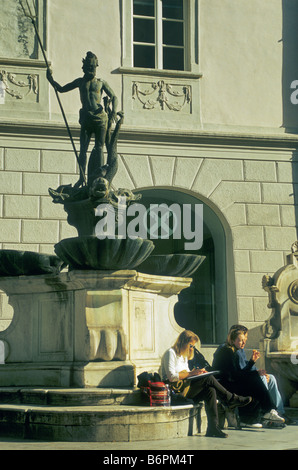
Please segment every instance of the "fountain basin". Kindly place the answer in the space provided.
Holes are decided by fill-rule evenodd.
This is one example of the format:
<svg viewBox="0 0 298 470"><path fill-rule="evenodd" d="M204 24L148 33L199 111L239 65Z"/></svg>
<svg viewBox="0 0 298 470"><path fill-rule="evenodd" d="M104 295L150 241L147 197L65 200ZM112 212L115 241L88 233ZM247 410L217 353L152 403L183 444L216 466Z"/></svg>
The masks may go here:
<svg viewBox="0 0 298 470"><path fill-rule="evenodd" d="M141 263L150 255L154 248L153 241L139 238L132 239L128 238L124 239L119 238L111 239L106 238L101 240L94 236L87 236L85 237L77 237L65 239L56 244L54 248L57 255L72 269L110 270L133 269Z"/></svg>
<svg viewBox="0 0 298 470"><path fill-rule="evenodd" d="M52 274L57 274L60 272L64 265L63 261L56 256L28 251L8 250L2 249L4 250L0 250L0 276L16 276L29 275Z"/></svg>
<svg viewBox="0 0 298 470"><path fill-rule="evenodd" d="M207 257L191 254L170 254L166 255L151 255L143 262L138 266L138 271L148 274L157 275L175 276L182 277L190 277L199 267L205 259Z"/></svg>

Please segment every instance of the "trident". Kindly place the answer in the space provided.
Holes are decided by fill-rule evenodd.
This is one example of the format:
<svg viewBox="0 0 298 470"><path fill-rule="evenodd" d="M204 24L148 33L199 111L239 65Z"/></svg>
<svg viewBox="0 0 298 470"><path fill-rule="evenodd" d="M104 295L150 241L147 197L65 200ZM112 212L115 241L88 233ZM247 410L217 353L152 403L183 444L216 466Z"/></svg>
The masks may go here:
<svg viewBox="0 0 298 470"><path fill-rule="evenodd" d="M51 74L51 71L46 55L45 51L43 47L35 20L37 16L36 8L34 2L33 5L35 13L34 16L32 12L28 0L25 0L27 7L27 12L23 4L23 0L19 0L23 11L25 16L29 18L32 22L36 35L37 39L43 55L46 65L47 69ZM78 154L74 142L67 120L60 98L57 90L55 86L54 88L58 103L64 120L71 143L76 157L80 172L84 182L84 185L86 185L86 178L83 170L80 164Z"/></svg>

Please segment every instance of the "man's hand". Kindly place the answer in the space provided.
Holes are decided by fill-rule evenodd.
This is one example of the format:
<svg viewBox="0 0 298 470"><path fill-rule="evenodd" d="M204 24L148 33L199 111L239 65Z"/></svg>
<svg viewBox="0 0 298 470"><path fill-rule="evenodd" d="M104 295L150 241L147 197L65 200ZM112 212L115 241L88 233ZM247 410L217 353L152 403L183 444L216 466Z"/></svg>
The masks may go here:
<svg viewBox="0 0 298 470"><path fill-rule="evenodd" d="M49 68L47 68L46 76L48 80L53 80L52 74L52 70Z"/></svg>
<svg viewBox="0 0 298 470"><path fill-rule="evenodd" d="M254 349L253 352L251 359L255 362L259 359L261 355L260 352Z"/></svg>
<svg viewBox="0 0 298 470"><path fill-rule="evenodd" d="M49 68L48 67L46 74L46 76L51 85L54 86L55 83L52 75L52 70Z"/></svg>
<svg viewBox="0 0 298 470"><path fill-rule="evenodd" d="M112 111L110 117L112 122L117 122L117 113L114 111Z"/></svg>
<svg viewBox="0 0 298 470"><path fill-rule="evenodd" d="M266 376L267 383L269 383L270 378L266 371L267 370L263 370L261 369L259 370L258 371L259 375L262 376Z"/></svg>

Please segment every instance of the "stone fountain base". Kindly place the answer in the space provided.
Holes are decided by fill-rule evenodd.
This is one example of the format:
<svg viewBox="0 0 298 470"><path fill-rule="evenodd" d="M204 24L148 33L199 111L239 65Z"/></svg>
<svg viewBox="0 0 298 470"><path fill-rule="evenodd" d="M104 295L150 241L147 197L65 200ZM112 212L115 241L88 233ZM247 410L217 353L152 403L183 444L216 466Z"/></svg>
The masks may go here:
<svg viewBox="0 0 298 470"><path fill-rule="evenodd" d="M260 342L260 348L265 359L264 367L268 373L272 373L277 380L279 388L283 401L286 405L294 408L298 407L297 377L298 370L297 369L297 362L293 363L293 356L296 357L292 351L270 351L270 340L265 339Z"/></svg>
<svg viewBox="0 0 298 470"><path fill-rule="evenodd" d="M271 310L271 314L262 327L263 338L262 343L266 363L265 368L276 376L279 386L282 395L285 403L293 407L298 405L297 395L298 385L298 279L298 241L292 245L292 253L287 256L287 264L276 271L273 276L264 275L262 282L264 290L268 293L269 301L268 306Z"/></svg>
<svg viewBox="0 0 298 470"><path fill-rule="evenodd" d="M176 406L162 407L151 407L143 400L139 390L109 389L91 388L87 389L19 388L0 388L0 418L1 436L25 439L71 442L126 442L168 439L183 437L205 433L207 425L206 413L203 403L194 404L189 401Z"/></svg>
<svg viewBox="0 0 298 470"><path fill-rule="evenodd" d="M189 287L192 279L188 278L148 275L133 270L111 271L101 271L93 270L73 271L50 275L4 277L0 278L0 288L9 296L9 302L14 308L13 320L7 330L0 333L0 339L5 345L5 363L0 365L0 386L77 387L132 387L136 385L137 375L144 371L158 371L162 354L171 346L182 329L176 322L174 316L174 306L182 289Z"/></svg>

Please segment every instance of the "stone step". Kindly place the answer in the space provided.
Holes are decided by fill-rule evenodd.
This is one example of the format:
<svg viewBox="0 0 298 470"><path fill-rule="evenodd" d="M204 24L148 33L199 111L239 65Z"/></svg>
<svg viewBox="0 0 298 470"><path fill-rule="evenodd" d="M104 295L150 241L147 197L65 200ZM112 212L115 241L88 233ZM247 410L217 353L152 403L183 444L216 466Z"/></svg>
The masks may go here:
<svg viewBox="0 0 298 470"><path fill-rule="evenodd" d="M11 404L28 404L39 405L62 406L96 406L100 405L141 404L143 402L140 390L135 388L125 389L101 388L62 388L12 387L0 387L0 403Z"/></svg>
<svg viewBox="0 0 298 470"><path fill-rule="evenodd" d="M203 431L203 422L200 405L189 405L165 407L134 406L126 405L57 407L53 406L15 405L2 405L0 407L0 430L2 436L12 437L24 439L47 440L52 441L105 442L155 440L184 437L197 434Z"/></svg>
<svg viewBox="0 0 298 470"><path fill-rule="evenodd" d="M184 437L204 432L206 428L206 417L205 410L201 403L196 405L190 403L181 405L166 407L151 407L143 403L139 389L54 389L16 388L0 388L0 431L2 436L41 440L58 441L98 442L155 440L169 438Z"/></svg>

